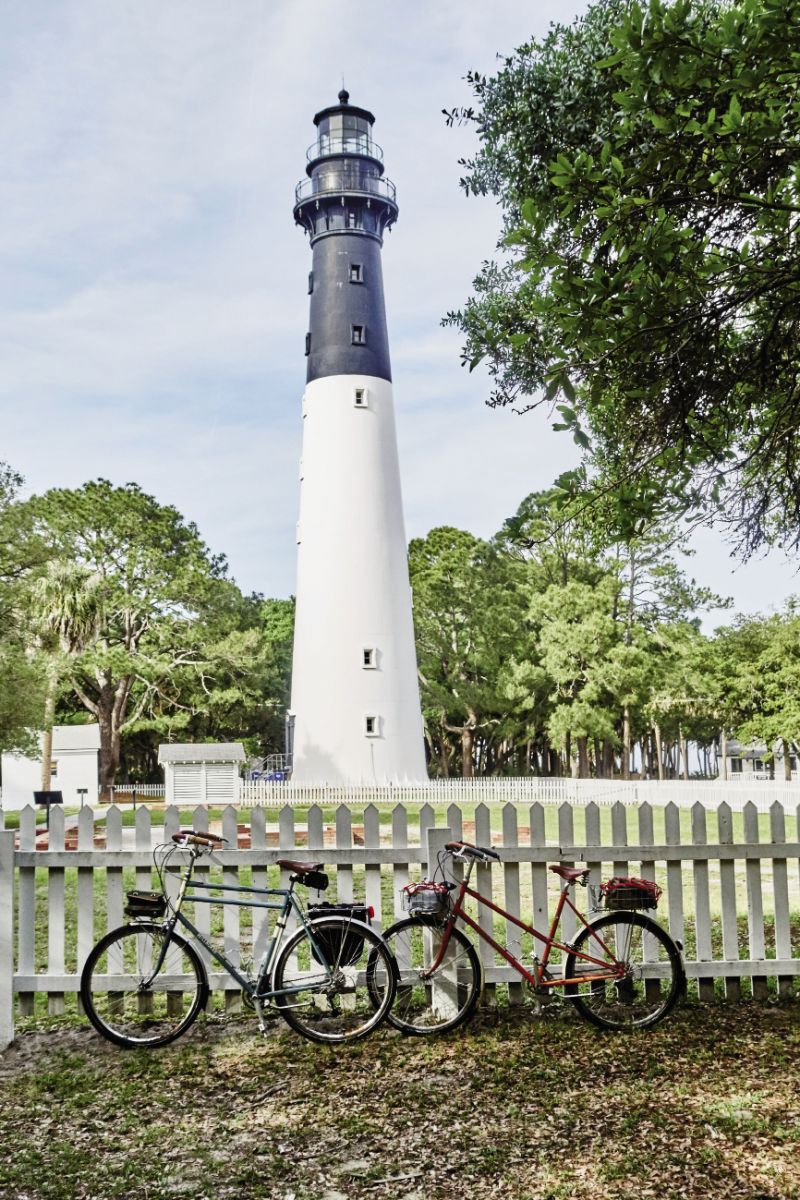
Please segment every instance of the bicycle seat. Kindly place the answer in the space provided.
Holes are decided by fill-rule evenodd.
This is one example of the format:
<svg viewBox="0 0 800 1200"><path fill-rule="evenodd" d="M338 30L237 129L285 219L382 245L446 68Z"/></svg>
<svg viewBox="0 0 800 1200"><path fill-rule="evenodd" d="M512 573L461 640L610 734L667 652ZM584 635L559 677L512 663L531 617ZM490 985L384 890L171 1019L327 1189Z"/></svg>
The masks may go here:
<svg viewBox="0 0 800 1200"><path fill-rule="evenodd" d="M286 870L302 875L312 872L320 871L324 864L293 860L282 859L277 861L277 865Z"/></svg>
<svg viewBox="0 0 800 1200"><path fill-rule="evenodd" d="M551 865L550 870L569 882L573 882L583 880L589 873L589 868L574 868L558 865Z"/></svg>

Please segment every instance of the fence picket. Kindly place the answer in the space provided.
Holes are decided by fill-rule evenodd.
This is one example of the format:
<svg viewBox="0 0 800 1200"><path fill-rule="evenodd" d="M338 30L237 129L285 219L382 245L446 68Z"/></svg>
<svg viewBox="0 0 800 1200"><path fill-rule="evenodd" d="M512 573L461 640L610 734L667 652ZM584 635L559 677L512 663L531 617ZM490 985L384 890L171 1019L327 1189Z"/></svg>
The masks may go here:
<svg viewBox="0 0 800 1200"><path fill-rule="evenodd" d="M4 1051L14 1038L14 852L15 835L13 831L2 831L0 835L0 1052Z"/></svg>
<svg viewBox="0 0 800 1200"><path fill-rule="evenodd" d="M350 807L341 803L336 810L335 821L336 847L340 849L350 849L352 845L352 820ZM337 901L342 902L352 902L354 897L353 880L353 869L351 865L344 864L337 867Z"/></svg>
<svg viewBox="0 0 800 1200"><path fill-rule="evenodd" d="M519 863L506 861L503 867L504 891L504 906L511 915L521 917ZM518 843L517 814L515 805L509 802L504 806L502 815L503 829L503 844L507 847L517 847ZM506 926L506 949L520 961L522 954L521 929L507 921ZM510 982L508 987L510 1004L522 1004L524 997L524 987L522 983Z"/></svg>
<svg viewBox="0 0 800 1200"><path fill-rule="evenodd" d="M786 858L775 856L773 860L773 888L775 923L775 955L778 960L791 958L791 939L788 876L788 866ZM782 805L774 803L770 811L771 840L777 849L785 843L785 813ZM791 976L778 975L778 989L780 997L786 997L791 993L792 981Z"/></svg>
<svg viewBox="0 0 800 1200"><path fill-rule="evenodd" d="M723 956L727 961L739 959L738 932L736 902L735 864L733 860L721 859L720 864L721 912L722 920ZM720 845L731 845L733 841L733 825L731 809L727 803L723 803L718 809L717 816L718 838ZM724 982L726 998L730 1000L739 1000L741 992L741 985L739 976L727 976Z"/></svg>
<svg viewBox="0 0 800 1200"><path fill-rule="evenodd" d="M200 933L206 938L210 938L212 909L210 904L201 903L194 905L193 918ZM192 827L199 832L209 832L208 809L198 805L192 812ZM210 870L207 860L200 858L197 862L195 868L195 876L200 884L210 881ZM203 945L199 944L197 948L204 963L209 972L215 969L211 956ZM199 890L200 894L212 895L207 889L202 887Z"/></svg>
<svg viewBox="0 0 800 1200"><path fill-rule="evenodd" d="M65 972L65 874L64 868L52 868L48 874L48 974L52 976L63 976ZM55 852L64 849L65 820L62 807L55 807L50 810L48 849ZM48 1011L50 1015L62 1015L65 1010L64 991L50 991L48 995Z"/></svg>
<svg viewBox="0 0 800 1200"><path fill-rule="evenodd" d="M223 910L223 934L225 952L235 967L241 967L241 909L235 905L224 905ZM227 841L228 845L237 846L237 813L235 808L229 805L222 812L222 835ZM228 986L225 995L225 1007L227 1012L240 1012L242 1007L241 992L234 986ZM224 866L222 873L223 884L234 887L240 885L239 866ZM236 899L235 893L220 893L225 899Z"/></svg>
<svg viewBox="0 0 800 1200"><path fill-rule="evenodd" d="M324 829L322 808L315 804L309 808L307 819L309 858L310 861L321 861L325 858L322 852L324 848ZM308 903L322 903L325 898L324 892L318 889L308 889Z"/></svg>
<svg viewBox="0 0 800 1200"><path fill-rule="evenodd" d="M21 976L32 977L36 974L35 955L36 908L35 867L20 867L18 881L19 895L18 906L18 943L19 947L18 970ZM19 851L34 851L36 838L36 814L33 806L27 806L20 812ZM34 1015L35 994L32 990L19 993L20 1014L25 1017Z"/></svg>
<svg viewBox="0 0 800 1200"><path fill-rule="evenodd" d="M709 867L707 858L693 860L693 867L695 898L695 922L696 956L698 962L712 961L712 953L709 880ZM695 844L702 845L706 843L706 810L699 803L692 808L692 839ZM700 999L704 1001L714 1000L714 984L712 976L703 976L698 978L698 990Z"/></svg>
<svg viewBox="0 0 800 1200"><path fill-rule="evenodd" d="M490 811L486 805L482 803L475 808L475 841L477 845L491 846L491 818ZM493 899L493 872L491 864L479 864L475 872L477 892ZM495 952L487 942L481 939L479 948L484 974L487 978L494 965ZM484 905L478 905L478 923L481 929L490 935L494 936L494 921L492 911ZM487 1005L492 1006L496 1004L496 987L494 982L486 982L484 989L484 1000Z"/></svg>
<svg viewBox="0 0 800 1200"><path fill-rule="evenodd" d="M365 870L365 894L366 904L374 909L375 914L374 923L379 932L383 928L381 874L381 867L379 863L367 863ZM364 809L364 844L366 849L380 849L380 815L376 805L370 804Z"/></svg>
<svg viewBox="0 0 800 1200"><path fill-rule="evenodd" d="M558 826L559 842L561 847L574 846L575 841L574 830L574 815L572 805L564 801L558 808ZM570 943L574 939L576 928L576 917L570 908L565 906L561 921L561 940L566 943ZM564 864L574 867L574 860ZM559 884L564 883L559 878Z"/></svg>
<svg viewBox="0 0 800 1200"><path fill-rule="evenodd" d="M760 859L749 859L746 865L748 928L750 959L755 960L764 960L766 956L762 886L762 876ZM756 845L760 840L758 813L754 804L748 803L744 809L744 827L746 841ZM768 997L768 986L765 978L754 975L752 979L753 996L760 1001Z"/></svg>
<svg viewBox="0 0 800 1200"><path fill-rule="evenodd" d="M531 866L532 894L532 925L541 933L547 933L550 924L548 894L548 878L546 864L535 860ZM545 820L544 807L537 801L529 809L530 843L532 849L538 850L544 847L546 843ZM544 946L538 941L533 951L540 957Z"/></svg>
<svg viewBox="0 0 800 1200"><path fill-rule="evenodd" d="M589 870L589 875L587 881L588 885L595 888L599 886L602 876L602 863L591 856L591 848L601 846L600 810L597 804L593 801L587 805L585 812L585 843L587 848L586 857L586 864ZM590 897L593 893L586 892Z"/></svg>
<svg viewBox="0 0 800 1200"><path fill-rule="evenodd" d="M86 959L96 940L94 930L94 883L95 871L90 867L79 867L77 871L77 891L76 895L77 915L77 972L81 972ZM89 806L82 808L78 816L77 847L78 851L92 851L94 843L94 813Z"/></svg>
<svg viewBox="0 0 800 1200"><path fill-rule="evenodd" d="M400 919L404 914L402 904L403 888L409 883L409 863L396 863L393 868L393 893L394 914L396 919ZM392 846L409 846L407 810L404 804L397 803L392 812Z"/></svg>
<svg viewBox="0 0 800 1200"><path fill-rule="evenodd" d="M668 909L669 929L672 937L683 945L685 941L685 929L683 891L683 871L681 858L679 854L674 858L668 858L666 863L668 898ZM675 804L667 804L665 811L665 840L668 846L674 846L680 851L681 843L680 810Z"/></svg>
<svg viewBox="0 0 800 1200"><path fill-rule="evenodd" d="M252 956L253 960L253 970L254 976L268 947L270 926L270 910L263 908L252 909L253 931ZM251 850L265 852L267 845L266 822L266 812L261 808L253 810L250 826L250 836ZM254 887L266 889L269 885L268 869L264 863L255 863L252 869L252 882ZM269 897L257 897L259 901L269 900Z"/></svg>

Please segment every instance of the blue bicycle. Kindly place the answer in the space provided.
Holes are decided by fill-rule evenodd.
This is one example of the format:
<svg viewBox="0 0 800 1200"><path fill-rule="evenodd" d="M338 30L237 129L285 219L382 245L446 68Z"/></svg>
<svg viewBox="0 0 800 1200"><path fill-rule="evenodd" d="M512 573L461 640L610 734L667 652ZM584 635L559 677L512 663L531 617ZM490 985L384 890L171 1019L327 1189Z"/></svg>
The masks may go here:
<svg viewBox="0 0 800 1200"><path fill-rule="evenodd" d="M370 913L361 905L339 905L331 915L306 912L294 893L296 883L322 891L329 885L321 864L284 859L277 864L290 872L289 888L265 888L208 882L193 878L195 864L201 856L224 844L224 839L208 833L182 831L153 852L161 892L129 892L126 912L133 922L109 932L91 951L83 968L80 993L84 1011L100 1034L122 1047L154 1047L168 1044L186 1032L210 1001L210 986L205 966L196 948L197 942L238 983L246 1003L254 1009L263 1033L265 1012L273 1007L295 1031L314 1041L331 1044L362 1038L378 1027L389 1012L394 998L396 973L392 956L381 938L368 922ZM278 915L272 938L254 974L242 971L194 925L182 910L186 900L198 904L227 904L276 910ZM181 875L177 899L169 900L163 874L179 851L188 851L189 859ZM289 933L288 920L293 913L297 927ZM217 893L239 893L232 898ZM177 931L180 925L190 940Z"/></svg>

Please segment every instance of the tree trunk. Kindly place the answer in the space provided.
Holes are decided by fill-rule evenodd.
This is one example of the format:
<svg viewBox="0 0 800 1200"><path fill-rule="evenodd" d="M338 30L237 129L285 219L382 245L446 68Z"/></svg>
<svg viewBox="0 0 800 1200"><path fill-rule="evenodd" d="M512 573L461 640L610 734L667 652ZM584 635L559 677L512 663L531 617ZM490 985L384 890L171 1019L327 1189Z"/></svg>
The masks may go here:
<svg viewBox="0 0 800 1200"><path fill-rule="evenodd" d="M721 763L718 774L724 782L728 780L728 747L727 730L723 727L720 732L720 755Z"/></svg>
<svg viewBox="0 0 800 1200"><path fill-rule="evenodd" d="M681 761L682 759L682 772L684 781L688 781L689 777L688 750L688 743L683 734L682 728L679 725L679 742L678 751L679 759L678 768L680 773Z"/></svg>
<svg viewBox="0 0 800 1200"><path fill-rule="evenodd" d="M578 761L577 766L578 774L578 778L584 779L589 777L588 737L580 735L577 739L577 747Z"/></svg>
<svg viewBox="0 0 800 1200"><path fill-rule="evenodd" d="M99 719L100 733L100 777L99 784L101 793L108 792L114 785L120 757L120 735L118 730L114 729L112 721L106 713L101 712Z"/></svg>
<svg viewBox="0 0 800 1200"><path fill-rule="evenodd" d="M600 778L604 777L603 748L600 739L594 737L594 750L595 768L596 776Z"/></svg>
<svg viewBox="0 0 800 1200"><path fill-rule="evenodd" d="M622 767L622 777L626 780L630 778L631 742L630 719L630 713L628 705L625 705L623 710Z"/></svg>
<svg viewBox="0 0 800 1200"><path fill-rule="evenodd" d="M664 765L662 751L661 732L659 724L654 724L654 734L656 751L657 771L659 781L664 781Z"/></svg>
<svg viewBox="0 0 800 1200"><path fill-rule="evenodd" d="M473 756L474 730L470 727L464 727L461 732L462 768L462 778L473 778Z"/></svg>
<svg viewBox="0 0 800 1200"><path fill-rule="evenodd" d="M47 685L43 721L42 760L41 773L41 790L48 791L52 788L52 739L58 683L58 663L54 654L47 665Z"/></svg>
<svg viewBox="0 0 800 1200"><path fill-rule="evenodd" d="M784 778L786 782L791 782L792 777L791 758L790 752L791 748L791 744L787 739L783 739L784 769Z"/></svg>

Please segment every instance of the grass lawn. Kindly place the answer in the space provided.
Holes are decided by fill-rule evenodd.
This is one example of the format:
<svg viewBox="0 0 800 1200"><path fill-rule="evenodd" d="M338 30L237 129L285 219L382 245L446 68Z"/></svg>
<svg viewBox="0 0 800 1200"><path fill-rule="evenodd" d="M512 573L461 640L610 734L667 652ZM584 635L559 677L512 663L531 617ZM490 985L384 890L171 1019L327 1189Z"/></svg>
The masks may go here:
<svg viewBox="0 0 800 1200"><path fill-rule="evenodd" d="M156 1052L124 1052L69 1022L25 1034L0 1059L0 1144L14 1149L0 1157L0 1195L5 1200L165 1200L171 1196L208 1200L355 1200L368 1197L414 1200L612 1200L792 1200L800 1196L800 1074L800 1011L796 1002L777 1005L685 1006L656 1030L627 1037L600 1033L563 1011L541 1018L508 1010L478 1017L463 1032L430 1041L404 1038L384 1029L365 1042L333 1050L305 1042L277 1021L262 1040L252 1019L209 1018L175 1045Z"/></svg>

